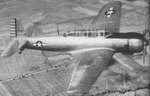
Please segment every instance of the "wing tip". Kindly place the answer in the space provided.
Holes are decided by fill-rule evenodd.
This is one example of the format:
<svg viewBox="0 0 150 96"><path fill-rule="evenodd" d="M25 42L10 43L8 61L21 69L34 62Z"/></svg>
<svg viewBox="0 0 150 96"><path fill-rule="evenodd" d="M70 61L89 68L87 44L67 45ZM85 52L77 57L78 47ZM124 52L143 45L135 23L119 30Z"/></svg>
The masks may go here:
<svg viewBox="0 0 150 96"><path fill-rule="evenodd" d="M116 4L122 4L122 2L120 1L111 1L114 2Z"/></svg>

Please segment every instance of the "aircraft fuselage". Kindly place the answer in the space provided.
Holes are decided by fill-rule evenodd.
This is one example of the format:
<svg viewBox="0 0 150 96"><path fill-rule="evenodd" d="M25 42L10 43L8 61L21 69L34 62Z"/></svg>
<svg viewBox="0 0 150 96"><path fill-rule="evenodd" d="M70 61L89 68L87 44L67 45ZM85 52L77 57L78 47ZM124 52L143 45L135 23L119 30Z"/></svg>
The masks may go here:
<svg viewBox="0 0 150 96"><path fill-rule="evenodd" d="M27 38L25 39L29 42L23 46L28 49L46 50L47 51L62 51L60 52L73 51L82 49L91 48L109 48L115 50L113 51L122 52L139 52L143 50L144 44L142 40L134 38L133 39L123 38L113 38L95 37L69 37L57 36L53 36L51 37L45 37Z"/></svg>

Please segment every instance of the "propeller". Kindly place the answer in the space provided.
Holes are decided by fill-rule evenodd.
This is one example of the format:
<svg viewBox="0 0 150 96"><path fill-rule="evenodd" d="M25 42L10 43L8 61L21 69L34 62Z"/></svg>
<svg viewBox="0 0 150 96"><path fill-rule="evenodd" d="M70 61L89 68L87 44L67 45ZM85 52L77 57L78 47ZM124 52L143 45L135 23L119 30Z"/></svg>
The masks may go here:
<svg viewBox="0 0 150 96"><path fill-rule="evenodd" d="M57 25L57 32L59 36L60 34L59 29L57 24L56 27Z"/></svg>
<svg viewBox="0 0 150 96"><path fill-rule="evenodd" d="M145 64L145 59L146 51L146 49L147 51L146 46L144 46L143 53L143 64Z"/></svg>
<svg viewBox="0 0 150 96"><path fill-rule="evenodd" d="M147 29L146 31L146 26L144 32L143 30L143 35L145 39L144 42L143 57L143 64L145 64L145 54L146 56L148 52L147 51L147 46L149 45L149 41L147 40L150 40L146 38L148 31Z"/></svg>

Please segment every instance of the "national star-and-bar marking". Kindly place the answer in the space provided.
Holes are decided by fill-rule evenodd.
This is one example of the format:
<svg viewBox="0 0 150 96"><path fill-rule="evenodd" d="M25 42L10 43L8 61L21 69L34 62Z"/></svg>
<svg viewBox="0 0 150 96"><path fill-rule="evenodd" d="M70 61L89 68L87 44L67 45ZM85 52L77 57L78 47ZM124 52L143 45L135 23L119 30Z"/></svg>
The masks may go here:
<svg viewBox="0 0 150 96"><path fill-rule="evenodd" d="M43 43L42 41L38 41L32 45L35 46L39 48L41 48L47 45L45 44L47 43Z"/></svg>
<svg viewBox="0 0 150 96"><path fill-rule="evenodd" d="M112 7L110 7L109 10L106 11L105 14L107 18L110 18L115 12L114 8Z"/></svg>

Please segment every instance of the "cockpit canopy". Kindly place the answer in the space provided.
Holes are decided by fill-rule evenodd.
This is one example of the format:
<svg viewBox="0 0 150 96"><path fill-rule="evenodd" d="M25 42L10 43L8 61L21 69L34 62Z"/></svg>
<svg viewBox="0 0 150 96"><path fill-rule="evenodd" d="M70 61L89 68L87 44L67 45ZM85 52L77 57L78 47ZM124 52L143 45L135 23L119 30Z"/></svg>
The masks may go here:
<svg viewBox="0 0 150 96"><path fill-rule="evenodd" d="M111 34L109 33L111 32L109 32L105 30L101 30L98 29L94 30L80 30L68 31L66 34L65 32L63 36L67 37L68 36L81 37L81 36L86 37L106 37Z"/></svg>

